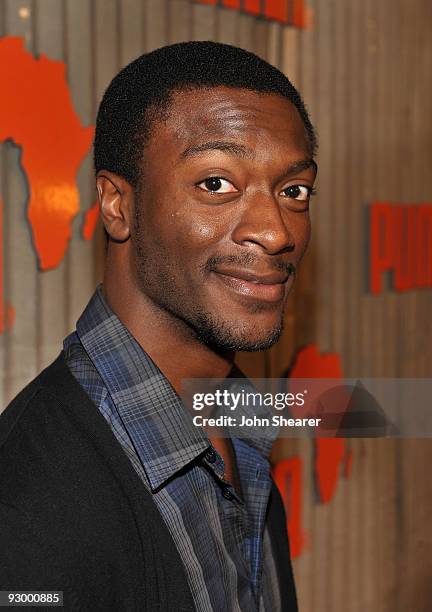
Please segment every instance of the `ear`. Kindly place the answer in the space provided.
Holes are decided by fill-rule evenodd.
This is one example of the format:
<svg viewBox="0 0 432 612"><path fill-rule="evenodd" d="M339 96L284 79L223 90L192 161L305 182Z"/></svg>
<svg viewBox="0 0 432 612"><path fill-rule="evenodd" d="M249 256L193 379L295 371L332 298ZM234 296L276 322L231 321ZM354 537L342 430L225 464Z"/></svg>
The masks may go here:
<svg viewBox="0 0 432 612"><path fill-rule="evenodd" d="M124 242L129 239L131 225L134 193L131 185L123 178L109 171L102 170L98 172L96 179L96 185L98 193L102 218L105 228L111 239L117 242Z"/></svg>

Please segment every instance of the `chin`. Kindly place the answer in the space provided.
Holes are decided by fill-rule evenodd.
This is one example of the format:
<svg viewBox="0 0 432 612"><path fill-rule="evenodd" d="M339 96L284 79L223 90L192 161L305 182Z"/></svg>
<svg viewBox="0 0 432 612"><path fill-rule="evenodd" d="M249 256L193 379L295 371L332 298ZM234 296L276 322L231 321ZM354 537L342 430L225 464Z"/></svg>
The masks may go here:
<svg viewBox="0 0 432 612"><path fill-rule="evenodd" d="M219 351L234 351L251 352L262 351L271 348L280 339L283 329L283 321L282 316L277 322L272 325L261 325L255 321L247 322L231 321L223 320L207 315L201 315L194 327L198 337L201 341Z"/></svg>
<svg viewBox="0 0 432 612"><path fill-rule="evenodd" d="M269 349L276 344L279 340L282 332L278 330L274 333L272 335L265 338L251 338L248 340L244 340L238 343L238 347L235 351L250 352L254 352L263 351Z"/></svg>

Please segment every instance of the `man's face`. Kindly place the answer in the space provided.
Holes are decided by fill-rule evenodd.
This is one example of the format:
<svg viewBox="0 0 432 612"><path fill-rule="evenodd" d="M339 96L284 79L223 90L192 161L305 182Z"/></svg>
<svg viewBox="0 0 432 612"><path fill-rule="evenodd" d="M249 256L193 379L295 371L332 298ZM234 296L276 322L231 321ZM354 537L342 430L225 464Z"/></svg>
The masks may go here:
<svg viewBox="0 0 432 612"><path fill-rule="evenodd" d="M310 236L309 197L315 177L307 135L297 109L283 96L255 93L247 90L217 87L174 93L167 117L154 123L149 142L144 151L141 188L135 203L135 220L132 228L133 268L139 289L160 308L187 324L200 339L218 350L262 350L272 345L281 335L284 306L293 283L297 266L306 248Z"/></svg>

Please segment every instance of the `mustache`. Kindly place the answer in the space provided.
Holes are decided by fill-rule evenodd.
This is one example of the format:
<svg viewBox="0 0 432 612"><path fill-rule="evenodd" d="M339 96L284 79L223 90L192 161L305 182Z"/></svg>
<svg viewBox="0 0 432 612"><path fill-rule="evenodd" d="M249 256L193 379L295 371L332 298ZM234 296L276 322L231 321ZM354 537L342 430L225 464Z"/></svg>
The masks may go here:
<svg viewBox="0 0 432 612"><path fill-rule="evenodd" d="M246 253L239 255L224 255L210 257L202 268L207 272L211 272L218 266L222 264L233 264L245 269L253 270L256 265L260 266L260 257L251 253ZM281 272L290 275L296 275L296 266L291 262L287 262L279 260L271 262L270 270ZM269 264L267 261L264 267L267 269Z"/></svg>

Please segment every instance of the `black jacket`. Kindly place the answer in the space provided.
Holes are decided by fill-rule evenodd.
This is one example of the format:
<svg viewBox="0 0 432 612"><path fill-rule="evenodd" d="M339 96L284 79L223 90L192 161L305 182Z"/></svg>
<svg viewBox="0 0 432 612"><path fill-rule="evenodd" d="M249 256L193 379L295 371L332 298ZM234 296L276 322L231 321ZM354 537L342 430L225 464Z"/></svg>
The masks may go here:
<svg viewBox="0 0 432 612"><path fill-rule="evenodd" d="M103 611L191 611L195 609L182 562L170 534L153 501L103 417L70 372L62 354L20 393L0 416L0 590L63 590L64 610ZM285 524L285 514L279 493L273 484L269 507L270 533L281 584L283 611L294 612L297 608Z"/></svg>

